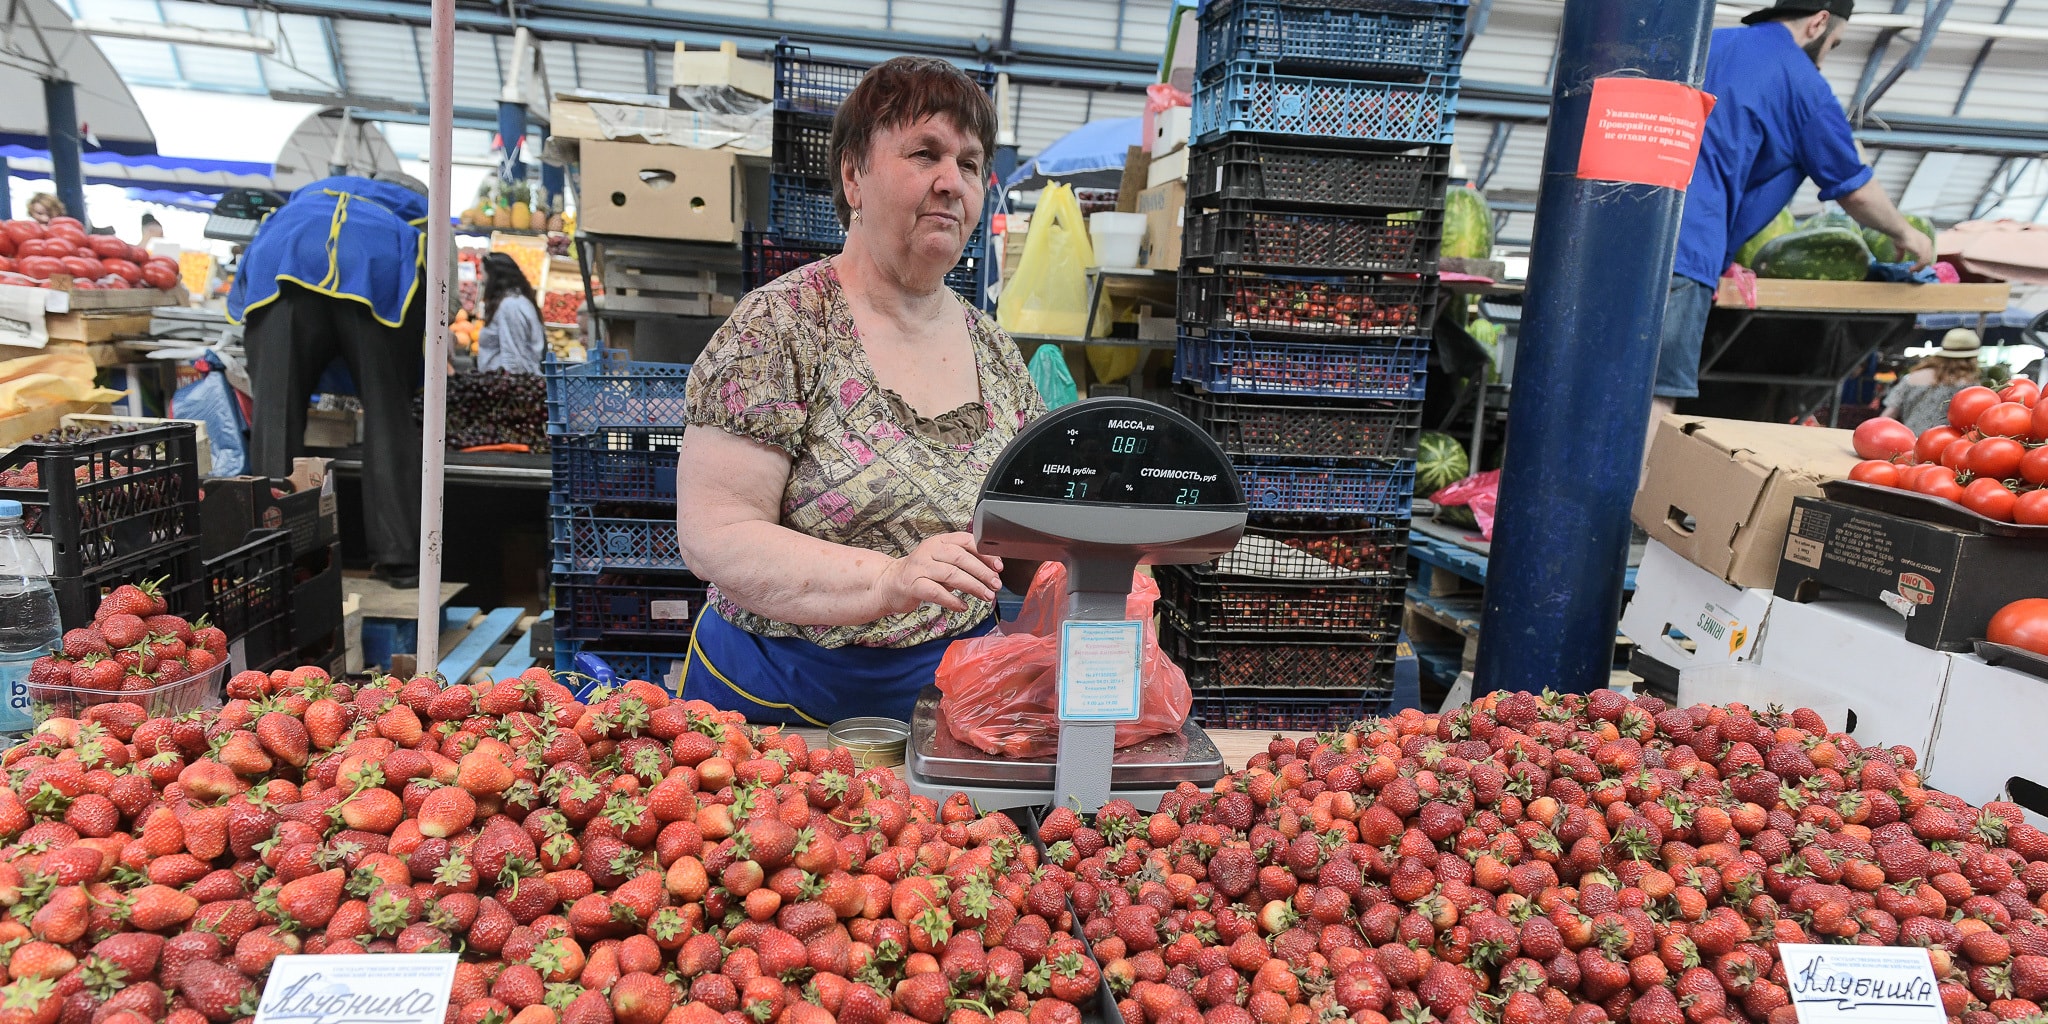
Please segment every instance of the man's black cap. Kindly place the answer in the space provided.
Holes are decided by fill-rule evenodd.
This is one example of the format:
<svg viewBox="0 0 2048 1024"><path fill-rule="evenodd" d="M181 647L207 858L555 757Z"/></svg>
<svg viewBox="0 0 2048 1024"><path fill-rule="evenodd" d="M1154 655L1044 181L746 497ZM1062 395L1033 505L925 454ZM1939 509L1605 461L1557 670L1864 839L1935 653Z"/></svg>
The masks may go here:
<svg viewBox="0 0 2048 1024"><path fill-rule="evenodd" d="M1778 0L1773 6L1753 12L1742 19L1743 24L1752 24L1794 16L1805 16L1824 11L1831 13L1837 19L1849 19L1853 11L1855 0Z"/></svg>

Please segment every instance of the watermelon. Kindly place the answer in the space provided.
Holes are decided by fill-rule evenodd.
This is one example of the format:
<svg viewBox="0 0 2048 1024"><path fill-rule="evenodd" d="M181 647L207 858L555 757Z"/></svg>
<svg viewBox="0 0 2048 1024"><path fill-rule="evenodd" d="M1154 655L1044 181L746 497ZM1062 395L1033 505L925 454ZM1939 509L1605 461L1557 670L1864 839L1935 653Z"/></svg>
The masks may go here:
<svg viewBox="0 0 2048 1024"><path fill-rule="evenodd" d="M1752 269L1762 278L1850 281L1861 281L1867 277L1872 255L1859 232L1837 227L1805 228L1773 239L1759 250Z"/></svg>
<svg viewBox="0 0 2048 1024"><path fill-rule="evenodd" d="M1861 227L1851 216L1837 210L1829 210L1809 217L1797 225L1800 230L1824 227L1844 228L1848 230L1860 232Z"/></svg>
<svg viewBox="0 0 2048 1024"><path fill-rule="evenodd" d="M1416 497L1427 497L1444 487L1464 479L1470 472L1469 458L1463 446L1447 433L1423 432L1419 439L1415 491Z"/></svg>
<svg viewBox="0 0 2048 1024"><path fill-rule="evenodd" d="M1902 252L1890 236L1871 228L1863 227L1861 232L1876 261L1883 263L1903 262L1910 260L1910 254ZM1928 219L1918 214L1909 213L1904 215L1909 224L1926 234L1931 240L1935 234L1934 227Z"/></svg>
<svg viewBox="0 0 2048 1024"><path fill-rule="evenodd" d="M1454 186L1447 190L1444 219L1444 235L1441 254L1446 257L1477 259L1490 259L1493 243L1492 214L1482 194L1468 186Z"/></svg>
<svg viewBox="0 0 2048 1024"><path fill-rule="evenodd" d="M1736 254L1733 262L1745 267L1752 267L1758 251L1767 243L1776 238L1794 231L1799 228L1789 209L1783 210L1746 242Z"/></svg>

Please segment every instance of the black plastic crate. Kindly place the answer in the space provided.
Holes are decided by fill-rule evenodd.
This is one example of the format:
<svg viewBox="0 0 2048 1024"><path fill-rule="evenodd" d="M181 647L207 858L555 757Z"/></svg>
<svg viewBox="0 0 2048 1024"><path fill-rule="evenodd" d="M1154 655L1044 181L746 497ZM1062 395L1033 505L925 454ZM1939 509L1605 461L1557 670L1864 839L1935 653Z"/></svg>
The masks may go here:
<svg viewBox="0 0 2048 1024"><path fill-rule="evenodd" d="M677 452L684 432L681 427L616 428L587 435L557 436L552 443L553 485L558 501L573 503L613 503L654 504L673 503L676 499Z"/></svg>
<svg viewBox="0 0 2048 1024"><path fill-rule="evenodd" d="M811 240L784 238L764 232L747 232L745 238L744 288L750 291L805 265L833 255L840 251L840 246ZM980 232L971 239L960 264L946 275L947 286L974 304L979 305L982 291L980 275L986 232Z"/></svg>
<svg viewBox="0 0 2048 1024"><path fill-rule="evenodd" d="M1425 396L1427 363L1431 342L1426 338L1361 341L1347 338L1276 340L1255 337L1249 332L1190 329L1177 340L1174 379L1213 393L1273 395L1421 402Z"/></svg>
<svg viewBox="0 0 2048 1024"><path fill-rule="evenodd" d="M1274 398L1205 393L1182 383L1176 393L1182 411L1206 430L1233 460L1310 460L1321 463L1349 463L1414 459L1421 426L1422 404L1410 401L1365 403L1340 399Z"/></svg>
<svg viewBox="0 0 2048 1024"><path fill-rule="evenodd" d="M125 559L78 576L51 576L51 582L57 597L61 621L66 629L89 626L102 598L121 584L157 582L168 612L193 620L205 611L206 580L198 537L168 545L134 558Z"/></svg>
<svg viewBox="0 0 2048 1024"><path fill-rule="evenodd" d="M781 43L774 50L774 100L776 109L833 114L869 69L869 65L854 62L814 58L808 48ZM992 67L978 69L962 68L986 92L993 92L997 75Z"/></svg>
<svg viewBox="0 0 2048 1024"><path fill-rule="evenodd" d="M198 541L201 533L195 428L191 423L174 423L72 443L24 443L0 458L0 497L23 503L24 525L52 577L82 577L116 564L157 554L184 540Z"/></svg>
<svg viewBox="0 0 2048 1024"><path fill-rule="evenodd" d="M1227 578L1195 573L1182 566L1158 567L1154 574L1161 590L1163 620L1182 631L1208 639L1230 636L1263 640L1281 634L1309 634L1322 643L1348 646L1390 644L1399 637L1406 577L1392 574L1348 580L1309 581Z"/></svg>
<svg viewBox="0 0 2048 1024"><path fill-rule="evenodd" d="M1442 210L1356 215L1286 212L1258 209L1239 202L1226 202L1221 209L1188 212L1184 233L1185 258L1206 260L1218 267L1235 266L1290 271L1326 271L1344 273L1433 273L1437 267L1443 232Z"/></svg>
<svg viewBox="0 0 2048 1024"><path fill-rule="evenodd" d="M1369 576L1405 579L1409 521L1354 517L1327 517L1260 514L1253 516L1237 546L1216 561L1190 567L1198 575L1289 580L1351 580Z"/></svg>
<svg viewBox="0 0 2048 1024"><path fill-rule="evenodd" d="M1202 11L1196 74L1207 79L1238 60L1266 61L1282 68L1316 71L1346 77L1372 74L1399 77L1454 70L1461 64L1467 3L1412 0L1223 0L1210 4Z"/></svg>
<svg viewBox="0 0 2048 1024"><path fill-rule="evenodd" d="M773 115L772 157L771 167L774 172L824 180L828 189L830 180L836 175L830 161L830 143L832 119L829 115L777 109Z"/></svg>
<svg viewBox="0 0 2048 1024"><path fill-rule="evenodd" d="M1312 639L1280 639L1250 640L1195 638L1168 623L1159 630L1163 650L1183 670L1196 694L1219 687L1235 691L1324 691L1334 698L1391 700L1396 642L1364 645L1333 644Z"/></svg>
<svg viewBox="0 0 2048 1024"><path fill-rule="evenodd" d="M1220 142L1194 148L1189 155L1188 196L1190 204L1205 205L1232 201L1395 210L1441 210L1448 184L1449 147L1433 146L1421 151L1385 153L1367 152L1253 137L1232 136Z"/></svg>
<svg viewBox="0 0 2048 1024"><path fill-rule="evenodd" d="M1205 688L1194 691L1191 716L1203 728L1267 731L1327 732L1343 731L1355 722L1385 715L1392 708L1392 690L1363 697L1340 694L1293 694L1246 691L1236 688Z"/></svg>
<svg viewBox="0 0 2048 1024"><path fill-rule="evenodd" d="M226 634L231 644L241 642L245 655L242 667L266 664L291 647L293 624L293 562L290 532L283 530L251 530L245 544L204 562L206 615Z"/></svg>
<svg viewBox="0 0 2048 1024"><path fill-rule="evenodd" d="M590 641L598 640L667 637L686 641L709 596L706 585L692 577L600 573L559 575L554 578L555 635L562 639Z"/></svg>
<svg viewBox="0 0 2048 1024"><path fill-rule="evenodd" d="M1258 273L1234 267L1212 268L1203 262L1185 262L1178 280L1178 314L1182 323L1217 330L1240 330L1331 339L1347 337L1416 337L1429 335L1436 316L1438 289L1435 276L1296 276Z"/></svg>

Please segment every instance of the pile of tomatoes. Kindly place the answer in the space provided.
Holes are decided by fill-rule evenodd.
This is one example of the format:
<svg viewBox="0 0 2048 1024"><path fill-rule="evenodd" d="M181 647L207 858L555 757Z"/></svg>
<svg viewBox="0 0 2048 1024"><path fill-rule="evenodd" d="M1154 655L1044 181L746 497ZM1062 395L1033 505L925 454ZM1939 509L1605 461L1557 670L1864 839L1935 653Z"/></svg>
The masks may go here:
<svg viewBox="0 0 2048 1024"><path fill-rule="evenodd" d="M1922 493L1954 501L1990 519L2029 525L2048 525L2048 402L2040 401L2041 387L2027 378L2017 378L2000 391L1977 385L1959 392L1950 402L1947 425L1934 426L1916 437L1902 422L1884 417L1867 421L1856 429L1854 441L1857 454L1866 460L1855 465L1849 479Z"/></svg>
<svg viewBox="0 0 2048 1024"><path fill-rule="evenodd" d="M74 290L146 288L168 290L177 286L181 274L176 260L151 256L146 250L110 235L88 234L80 220L57 216L46 225L33 220L0 220L0 284L41 287L56 275L69 275Z"/></svg>

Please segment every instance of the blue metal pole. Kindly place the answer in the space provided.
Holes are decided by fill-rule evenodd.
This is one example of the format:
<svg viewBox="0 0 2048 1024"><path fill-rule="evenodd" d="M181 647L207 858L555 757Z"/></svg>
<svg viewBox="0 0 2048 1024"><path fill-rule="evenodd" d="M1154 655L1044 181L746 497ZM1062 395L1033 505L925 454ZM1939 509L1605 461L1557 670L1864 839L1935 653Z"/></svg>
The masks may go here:
<svg viewBox="0 0 2048 1024"><path fill-rule="evenodd" d="M1675 81L1697 87L1703 78L1713 0L1567 0L1560 32L1550 121L1535 226L1476 674L1476 689L1583 692L1606 685L1611 665L1630 529L1629 510L1637 487L1661 328L1684 195L1674 189L1581 180L1575 176L1595 78L1617 74Z"/></svg>
<svg viewBox="0 0 2048 1024"><path fill-rule="evenodd" d="M11 192L11 176L9 166L5 157L0 157L0 214L12 217Z"/></svg>
<svg viewBox="0 0 2048 1024"><path fill-rule="evenodd" d="M523 148L527 127L527 107L522 103L500 101L498 105L498 131L503 149L500 165L500 179L506 182L523 182L526 176L523 158Z"/></svg>
<svg viewBox="0 0 2048 1024"><path fill-rule="evenodd" d="M56 194L70 216L89 226L91 222L86 214L81 165L81 140L75 100L74 85L71 81L45 78L43 83L48 145Z"/></svg>

